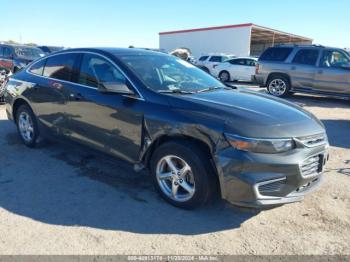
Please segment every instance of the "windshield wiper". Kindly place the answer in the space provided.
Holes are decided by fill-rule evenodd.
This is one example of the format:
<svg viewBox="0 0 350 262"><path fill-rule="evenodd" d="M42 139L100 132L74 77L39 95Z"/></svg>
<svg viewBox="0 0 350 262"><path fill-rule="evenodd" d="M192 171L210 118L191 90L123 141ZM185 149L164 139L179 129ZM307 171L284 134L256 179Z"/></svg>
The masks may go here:
<svg viewBox="0 0 350 262"><path fill-rule="evenodd" d="M175 93L180 94L194 94L194 92L181 90L182 89L175 89L171 90L167 89L169 90L158 90L158 93L173 93L177 94Z"/></svg>
<svg viewBox="0 0 350 262"><path fill-rule="evenodd" d="M197 91L197 93L207 92L212 91L219 89L226 88L224 87L210 87Z"/></svg>

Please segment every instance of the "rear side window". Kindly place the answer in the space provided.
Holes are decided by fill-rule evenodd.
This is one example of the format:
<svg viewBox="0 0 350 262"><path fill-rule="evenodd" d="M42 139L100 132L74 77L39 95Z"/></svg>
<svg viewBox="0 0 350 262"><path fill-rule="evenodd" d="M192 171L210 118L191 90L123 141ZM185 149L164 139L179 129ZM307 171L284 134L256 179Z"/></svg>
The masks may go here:
<svg viewBox="0 0 350 262"><path fill-rule="evenodd" d="M33 74L40 75L42 76L43 74L44 68L46 61L46 59L44 59L36 63L30 67L29 72Z"/></svg>
<svg viewBox="0 0 350 262"><path fill-rule="evenodd" d="M43 75L47 77L58 79L58 80L71 81L74 73L74 66L76 62L78 54L61 54L63 55L58 55L51 57L48 58L44 69Z"/></svg>
<svg viewBox="0 0 350 262"><path fill-rule="evenodd" d="M256 65L256 61L254 60L248 59L246 60L247 66L255 67Z"/></svg>
<svg viewBox="0 0 350 262"><path fill-rule="evenodd" d="M293 48L279 47L273 47L275 48L270 48L265 51L261 56L259 60L262 61L277 61L282 62L286 60L290 54L292 52Z"/></svg>
<svg viewBox="0 0 350 262"><path fill-rule="evenodd" d="M230 63L234 65L242 65L242 66L246 65L246 60L244 59L233 59L235 60L231 60Z"/></svg>
<svg viewBox="0 0 350 262"><path fill-rule="evenodd" d="M315 66L319 55L319 50L313 49L301 49L303 50L299 50L293 60L293 63L298 64L311 65Z"/></svg>
<svg viewBox="0 0 350 262"><path fill-rule="evenodd" d="M210 56L203 56L199 58L199 61L203 61L208 60L206 59Z"/></svg>

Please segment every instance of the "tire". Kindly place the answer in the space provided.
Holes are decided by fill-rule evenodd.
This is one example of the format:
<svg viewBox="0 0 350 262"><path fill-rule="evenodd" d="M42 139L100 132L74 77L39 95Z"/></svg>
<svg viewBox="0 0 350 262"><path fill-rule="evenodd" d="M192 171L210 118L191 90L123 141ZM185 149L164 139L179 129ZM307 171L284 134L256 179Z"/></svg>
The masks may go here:
<svg viewBox="0 0 350 262"><path fill-rule="evenodd" d="M219 74L219 77L220 81L224 83L230 81L230 77L231 79L229 72L225 71L221 71Z"/></svg>
<svg viewBox="0 0 350 262"><path fill-rule="evenodd" d="M178 141L173 142L169 142L162 145L153 153L150 164L152 179L156 190L160 193L161 197L174 206L185 209L193 209L202 206L208 202L215 189L215 183L211 165L210 165L208 157L193 143ZM181 168L185 167L184 163L188 164L187 172L181 173L170 172L173 170L177 172L181 170ZM177 188L175 197L174 198L173 187ZM168 164L169 159L172 164L173 168ZM161 174L165 174L161 180Z"/></svg>
<svg viewBox="0 0 350 262"><path fill-rule="evenodd" d="M267 89L269 93L270 94L277 97L285 97L289 95L290 95L290 83L286 76L277 75L276 76L272 76L269 80L267 84Z"/></svg>
<svg viewBox="0 0 350 262"><path fill-rule="evenodd" d="M16 120L17 130L20 137L22 141L27 147L34 148L37 144L37 143L39 136L39 131L38 127L37 120L33 112L29 106L25 104L22 104L18 109L16 113Z"/></svg>
<svg viewBox="0 0 350 262"><path fill-rule="evenodd" d="M209 74L210 74L210 72L208 68L206 67L202 67L201 69L205 72Z"/></svg>

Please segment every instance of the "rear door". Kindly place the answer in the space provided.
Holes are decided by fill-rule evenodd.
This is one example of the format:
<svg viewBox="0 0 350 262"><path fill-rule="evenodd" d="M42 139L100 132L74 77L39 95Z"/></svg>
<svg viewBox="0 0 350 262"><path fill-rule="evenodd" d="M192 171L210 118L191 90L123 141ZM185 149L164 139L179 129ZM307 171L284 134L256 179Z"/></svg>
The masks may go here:
<svg viewBox="0 0 350 262"><path fill-rule="evenodd" d="M65 108L68 121L69 137L78 142L95 148L104 152L118 156L130 162L136 162L140 153L141 145L143 113L142 110L145 102L141 99L116 93L101 92L98 88L106 83L124 84L133 89L130 83L119 69L108 59L100 55L91 53L84 53L81 58L80 72L76 80L76 84L69 87L69 99Z"/></svg>
<svg viewBox="0 0 350 262"><path fill-rule="evenodd" d="M217 65L218 65L223 62L224 58L221 56L211 56L208 61L207 65L210 72L211 73L213 73L213 71Z"/></svg>
<svg viewBox="0 0 350 262"><path fill-rule="evenodd" d="M255 75L256 69L256 60L252 59L245 59L245 66L242 80L247 81L252 81L252 77Z"/></svg>
<svg viewBox="0 0 350 262"><path fill-rule="evenodd" d="M322 54L317 72L315 76L315 90L320 92L331 93L335 93L339 94L350 95L350 73L349 69L350 61L350 57L343 51L339 50L325 49Z"/></svg>
<svg viewBox="0 0 350 262"><path fill-rule="evenodd" d="M39 120L43 125L52 130L54 134L65 134L67 127L67 119L65 113L68 96L67 90L73 85L72 81L74 73L76 69L78 60L78 54L74 53L69 53L52 56L39 61L32 66L29 71L33 76L33 80L36 84L31 90L28 96L32 103L35 112Z"/></svg>
<svg viewBox="0 0 350 262"><path fill-rule="evenodd" d="M245 59L234 59L229 61L230 64L229 71L231 78L231 79L236 80L244 80L244 75L247 67Z"/></svg>
<svg viewBox="0 0 350 262"><path fill-rule="evenodd" d="M316 67L320 54L320 50L316 48L302 48L297 51L294 57L291 62L290 71L290 75L293 87L294 88L301 88L314 89L314 78L317 71L317 67Z"/></svg>

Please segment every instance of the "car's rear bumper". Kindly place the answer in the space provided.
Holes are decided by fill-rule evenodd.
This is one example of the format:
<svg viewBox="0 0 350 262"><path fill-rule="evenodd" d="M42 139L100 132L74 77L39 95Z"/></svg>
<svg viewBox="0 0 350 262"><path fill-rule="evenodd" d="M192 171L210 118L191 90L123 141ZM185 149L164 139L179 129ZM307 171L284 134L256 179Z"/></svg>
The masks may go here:
<svg viewBox="0 0 350 262"><path fill-rule="evenodd" d="M257 75L253 75L252 77L252 81L259 85L261 87L266 87L266 77L263 75L259 75L259 74Z"/></svg>
<svg viewBox="0 0 350 262"><path fill-rule="evenodd" d="M328 159L327 145L311 148L299 149L289 153L269 155L267 154L258 154L240 151L230 148L224 150L217 154L215 160L219 176L222 198L236 205L251 207L261 207L276 206L303 200L304 196L319 187L322 180L322 173L324 166ZM306 176L302 175L301 168L304 162L314 156L320 156L320 170L312 175Z"/></svg>

